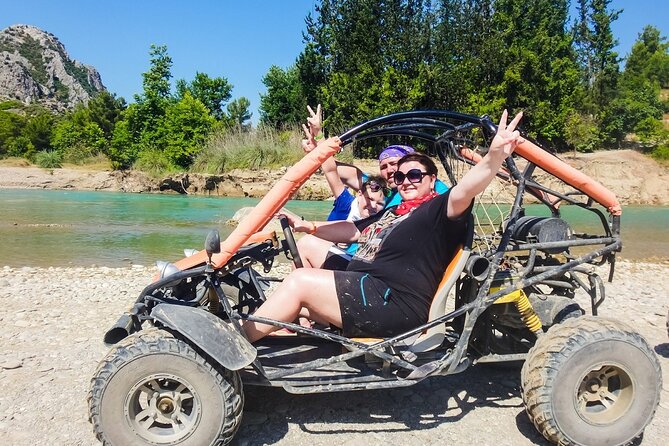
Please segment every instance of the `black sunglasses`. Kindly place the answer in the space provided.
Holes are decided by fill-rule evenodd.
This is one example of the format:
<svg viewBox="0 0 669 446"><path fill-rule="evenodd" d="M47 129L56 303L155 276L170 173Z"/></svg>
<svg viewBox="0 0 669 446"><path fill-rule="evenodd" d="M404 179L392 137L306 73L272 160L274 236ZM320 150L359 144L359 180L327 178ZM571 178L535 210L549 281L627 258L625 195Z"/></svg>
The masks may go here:
<svg viewBox="0 0 669 446"><path fill-rule="evenodd" d="M387 195L388 189L384 187L380 184L375 181L371 180L373 181L366 182L362 185L366 188L373 192L383 191L384 195Z"/></svg>
<svg viewBox="0 0 669 446"><path fill-rule="evenodd" d="M427 172L422 172L420 169L416 168L414 169L410 169L406 174L400 171L396 171L394 174L393 179L396 185L400 185L404 182L405 178L409 180L409 182L414 184L422 181L423 177L429 175Z"/></svg>

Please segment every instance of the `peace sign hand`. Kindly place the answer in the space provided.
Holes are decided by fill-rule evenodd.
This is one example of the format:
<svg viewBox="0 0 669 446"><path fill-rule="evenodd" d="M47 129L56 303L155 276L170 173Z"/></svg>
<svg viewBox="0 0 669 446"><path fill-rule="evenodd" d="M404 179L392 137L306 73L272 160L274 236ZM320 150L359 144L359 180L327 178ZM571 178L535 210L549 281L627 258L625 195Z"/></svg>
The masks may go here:
<svg viewBox="0 0 669 446"><path fill-rule="evenodd" d="M520 135L519 131L516 128L523 115L522 111L518 113L507 126L508 114L506 108L503 112L499 123L497 132L490 145L489 150L489 154L500 156L505 158L511 155L517 146L525 141Z"/></svg>
<svg viewBox="0 0 669 446"><path fill-rule="evenodd" d="M307 121L311 135L315 138L321 133L322 129L322 111L321 106L319 103L315 112L308 104L307 108L310 115L307 119Z"/></svg>

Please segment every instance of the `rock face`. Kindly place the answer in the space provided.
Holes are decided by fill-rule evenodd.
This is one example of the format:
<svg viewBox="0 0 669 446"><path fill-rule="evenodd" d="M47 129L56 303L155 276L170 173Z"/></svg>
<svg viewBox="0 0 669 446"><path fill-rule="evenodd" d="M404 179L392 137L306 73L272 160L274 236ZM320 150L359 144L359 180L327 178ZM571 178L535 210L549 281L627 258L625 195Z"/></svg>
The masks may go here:
<svg viewBox="0 0 669 446"><path fill-rule="evenodd" d="M85 103L98 92L105 90L100 75L95 68L83 64L70 58L63 45L54 35L32 26L24 25L14 25L0 31L0 100L17 100L25 104L39 103L54 111L62 111L68 109L81 102Z"/></svg>

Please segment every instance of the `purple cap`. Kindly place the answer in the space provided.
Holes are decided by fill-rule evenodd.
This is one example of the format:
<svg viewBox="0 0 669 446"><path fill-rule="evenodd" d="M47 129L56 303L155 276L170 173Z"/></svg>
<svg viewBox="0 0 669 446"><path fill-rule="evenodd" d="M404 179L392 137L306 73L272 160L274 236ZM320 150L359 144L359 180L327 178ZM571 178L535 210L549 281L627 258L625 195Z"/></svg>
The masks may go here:
<svg viewBox="0 0 669 446"><path fill-rule="evenodd" d="M378 158L379 161L392 157L401 157L407 154L415 152L414 148L410 146L404 145L392 145L385 148L380 154Z"/></svg>

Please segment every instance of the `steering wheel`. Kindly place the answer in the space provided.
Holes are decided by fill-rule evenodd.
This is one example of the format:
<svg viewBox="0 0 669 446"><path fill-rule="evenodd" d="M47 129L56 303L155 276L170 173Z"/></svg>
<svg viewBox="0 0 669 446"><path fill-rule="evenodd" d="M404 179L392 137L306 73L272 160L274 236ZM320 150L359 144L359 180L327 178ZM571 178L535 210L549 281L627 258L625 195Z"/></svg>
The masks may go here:
<svg viewBox="0 0 669 446"><path fill-rule="evenodd" d="M285 241L285 245L286 244L291 257L296 268L302 268L303 264L295 240L294 235L286 217L282 216L279 219L282 229Z"/></svg>

